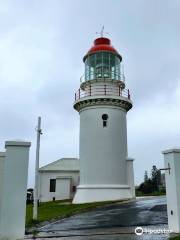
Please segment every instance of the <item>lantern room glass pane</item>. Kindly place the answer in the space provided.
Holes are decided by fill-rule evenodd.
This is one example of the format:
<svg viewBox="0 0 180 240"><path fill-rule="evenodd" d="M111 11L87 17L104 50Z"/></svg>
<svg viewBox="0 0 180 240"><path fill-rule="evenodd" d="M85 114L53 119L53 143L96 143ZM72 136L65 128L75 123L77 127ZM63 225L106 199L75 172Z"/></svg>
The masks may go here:
<svg viewBox="0 0 180 240"><path fill-rule="evenodd" d="M105 79L120 80L120 60L118 56L112 53L108 52L100 52L90 55L86 58L85 65L85 81L96 79Z"/></svg>

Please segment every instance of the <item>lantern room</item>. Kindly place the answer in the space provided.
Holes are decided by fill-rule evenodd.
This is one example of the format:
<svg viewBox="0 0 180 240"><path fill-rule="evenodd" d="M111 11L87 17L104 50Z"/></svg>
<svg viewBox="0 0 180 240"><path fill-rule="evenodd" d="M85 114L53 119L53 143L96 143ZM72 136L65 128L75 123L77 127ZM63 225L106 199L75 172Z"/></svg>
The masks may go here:
<svg viewBox="0 0 180 240"><path fill-rule="evenodd" d="M85 64L85 73L84 80L87 81L97 79L95 80L102 79L106 80L104 79L118 80L122 81L123 79L123 75L121 72L121 64L122 58L115 48L111 46L111 41L107 38L101 37L96 39L95 38L94 44L88 52L84 57L83 60Z"/></svg>

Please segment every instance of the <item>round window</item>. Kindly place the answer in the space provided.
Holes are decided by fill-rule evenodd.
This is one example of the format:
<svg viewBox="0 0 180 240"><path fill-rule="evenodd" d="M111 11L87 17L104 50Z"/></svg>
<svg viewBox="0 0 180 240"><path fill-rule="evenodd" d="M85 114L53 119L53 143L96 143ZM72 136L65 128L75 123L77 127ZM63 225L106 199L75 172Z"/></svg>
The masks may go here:
<svg viewBox="0 0 180 240"><path fill-rule="evenodd" d="M105 122L108 118L108 114L103 114L102 117L102 118Z"/></svg>

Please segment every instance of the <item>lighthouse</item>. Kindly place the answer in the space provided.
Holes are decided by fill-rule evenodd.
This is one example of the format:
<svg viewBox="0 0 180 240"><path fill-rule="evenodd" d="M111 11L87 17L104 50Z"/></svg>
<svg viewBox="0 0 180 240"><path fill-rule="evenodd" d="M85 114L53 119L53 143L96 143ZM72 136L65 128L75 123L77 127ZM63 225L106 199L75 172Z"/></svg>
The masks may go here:
<svg viewBox="0 0 180 240"><path fill-rule="evenodd" d="M133 164L133 159L128 157L127 146L127 133L126 114L132 107L132 103L130 93L125 87L125 79L124 74L121 69L122 57L118 51L112 46L110 39L102 36L94 40L94 44L83 58L85 66L85 72L80 81L80 88L75 94L74 108L79 112L80 118L80 144L79 148L80 162L80 182L72 203L81 203L116 200L135 198Z"/></svg>

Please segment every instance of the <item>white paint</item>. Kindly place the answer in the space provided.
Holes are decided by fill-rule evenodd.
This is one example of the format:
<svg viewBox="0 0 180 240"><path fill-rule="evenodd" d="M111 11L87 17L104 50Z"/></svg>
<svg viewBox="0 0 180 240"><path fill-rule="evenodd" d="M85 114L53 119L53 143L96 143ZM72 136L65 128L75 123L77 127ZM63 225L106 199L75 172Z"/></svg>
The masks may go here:
<svg viewBox="0 0 180 240"><path fill-rule="evenodd" d="M5 144L6 150L6 154L4 167L3 186L1 210L0 223L1 226L0 239L6 239L11 240L20 239L24 239L25 225L26 200L26 198L28 169L29 153L30 142L14 141L7 141Z"/></svg>
<svg viewBox="0 0 180 240"><path fill-rule="evenodd" d="M129 179L134 177L132 163L128 163L128 172L127 169L127 164L126 160L127 156L127 137L126 116L126 112L123 108L115 106L100 105L96 105L91 107L84 107L80 112L80 185L77 190L77 192L73 201L75 203L89 202L96 201L115 200L134 197L134 190L131 190L131 187L134 188L133 181ZM103 127L102 114L108 114L107 128ZM106 188L96 188L96 185L104 185L105 184ZM94 185L93 189L83 187L83 186ZM116 188L110 188L109 185L116 185ZM126 185L128 188L122 188L121 185Z"/></svg>
<svg viewBox="0 0 180 240"><path fill-rule="evenodd" d="M71 189L72 183L71 185L72 178L70 177L57 177L56 180L56 187L58 190L58 195L56 192L56 200L57 198L64 199L70 199L71 197Z"/></svg>
<svg viewBox="0 0 180 240"><path fill-rule="evenodd" d="M134 159L132 158L128 158L126 159L127 169L127 183L130 187L131 196L134 198L135 198L135 192L134 177L134 172L133 163Z"/></svg>
<svg viewBox="0 0 180 240"><path fill-rule="evenodd" d="M0 152L0 215L1 217L1 213L2 205L1 207L2 201L3 186L3 184L4 169L5 159L6 153L4 152ZM0 227L0 233L1 231L1 225Z"/></svg>
<svg viewBox="0 0 180 240"><path fill-rule="evenodd" d="M126 184L126 165L127 149L126 126L126 112L118 107L104 106L97 106L93 107L89 107L84 109L80 112L80 161L81 166L80 177L81 185L88 184ZM102 114L108 114L107 126L105 129L103 126Z"/></svg>
<svg viewBox="0 0 180 240"><path fill-rule="evenodd" d="M168 221L169 229L175 232L179 233L180 231L180 149L172 149L161 152L164 154L164 164L166 169L170 164L170 175L168 170L165 171L166 189L167 205L168 217Z"/></svg>
<svg viewBox="0 0 180 240"><path fill-rule="evenodd" d="M79 183L79 159L72 158L64 158L50 164L39 169L39 198L41 202L43 202L52 201L54 197L56 200L71 199L74 197L73 186L75 186L76 187ZM54 192L50 192L50 179L56 179L56 191Z"/></svg>
<svg viewBox="0 0 180 240"><path fill-rule="evenodd" d="M73 203L86 203L87 201L90 202L107 201L112 200L127 199L132 198L131 194L130 193L130 188L128 185L124 185L102 184L98 184L100 185L95 184L93 185L79 185L77 188L77 192L73 201Z"/></svg>

